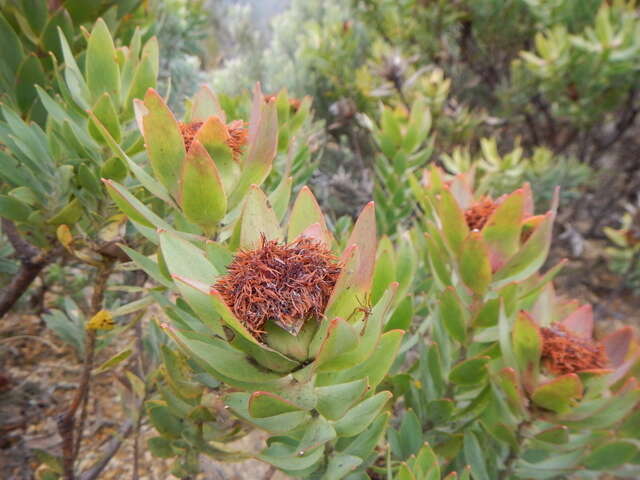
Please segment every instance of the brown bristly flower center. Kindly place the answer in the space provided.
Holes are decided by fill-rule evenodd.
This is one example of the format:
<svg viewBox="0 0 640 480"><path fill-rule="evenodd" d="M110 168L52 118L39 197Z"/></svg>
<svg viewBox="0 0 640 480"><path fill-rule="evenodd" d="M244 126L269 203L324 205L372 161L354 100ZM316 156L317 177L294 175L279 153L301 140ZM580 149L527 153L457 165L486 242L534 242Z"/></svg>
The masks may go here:
<svg viewBox="0 0 640 480"><path fill-rule="evenodd" d="M303 237L287 244L266 240L263 236L261 245L258 249L239 252L228 268L228 273L214 285L234 313L256 338L260 338L264 332L264 325L269 319L286 326L292 326L311 319L321 319L336 282L341 269L337 258L327 249L319 243L311 239Z"/></svg>
<svg viewBox="0 0 640 480"><path fill-rule="evenodd" d="M243 147L247 144L248 138L248 131L246 127L246 122L239 120L235 120L227 125L228 131L230 136L226 143L232 149L234 160L238 161L242 153Z"/></svg>
<svg viewBox="0 0 640 480"><path fill-rule="evenodd" d="M607 359L604 347L601 343L577 337L569 332L566 328L557 324L549 327L542 327L541 332L543 340L542 359L547 368L553 373L560 375L591 369L600 369L606 367Z"/></svg>
<svg viewBox="0 0 640 480"><path fill-rule="evenodd" d="M234 160L238 161L248 140L248 132L246 127L246 123L242 120L235 120L226 125L228 136L225 142L232 151ZM200 121L186 122L179 122L180 131L185 145L185 150L189 151L195 137L204 123Z"/></svg>
<svg viewBox="0 0 640 480"><path fill-rule="evenodd" d="M491 215L497 207L497 205L490 197L483 197L476 203L470 207L464 212L466 223L471 230L481 230L484 226Z"/></svg>
<svg viewBox="0 0 640 480"><path fill-rule="evenodd" d="M196 122L190 122L188 123L180 122L179 125L181 133L185 146L185 150L189 151L191 145L198 131L204 123L196 120Z"/></svg>

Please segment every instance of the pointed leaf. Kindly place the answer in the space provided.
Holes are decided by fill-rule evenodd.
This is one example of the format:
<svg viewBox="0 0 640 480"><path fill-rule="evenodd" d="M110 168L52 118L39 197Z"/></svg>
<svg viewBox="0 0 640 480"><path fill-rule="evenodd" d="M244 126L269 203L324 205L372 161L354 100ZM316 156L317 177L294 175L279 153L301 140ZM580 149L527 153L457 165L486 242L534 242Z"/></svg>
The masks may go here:
<svg viewBox="0 0 640 480"><path fill-rule="evenodd" d="M245 204L242 212L240 232L240 248L251 250L259 247L261 243L261 236L264 235L267 240L273 240L282 241L283 239L278 220L269 203L268 199L260 188L256 185L252 185L246 198Z"/></svg>
<svg viewBox="0 0 640 480"><path fill-rule="evenodd" d="M330 248L331 244L331 235L328 229L322 212L318 203L310 189L304 185L298 195L295 201L289 218L287 238L290 242L297 237L310 226L315 223L319 224L321 232L321 241L326 248Z"/></svg>
<svg viewBox="0 0 640 480"><path fill-rule="evenodd" d="M200 226L206 232L213 232L226 212L226 195L216 166L206 150L198 140L194 140L183 164L180 201L184 213L187 219Z"/></svg>
<svg viewBox="0 0 640 480"><path fill-rule="evenodd" d="M233 152L227 143L230 137L226 125L221 121L219 117L215 116L206 119L195 135L195 140L198 140L206 149L217 168L226 193L232 192L236 184L240 175L240 168L233 158Z"/></svg>
<svg viewBox="0 0 640 480"><path fill-rule="evenodd" d="M489 251L484 243L480 232L470 232L469 236L463 241L460 263L460 274L463 281L473 292L479 295L484 295L491 281L492 271L489 256Z"/></svg>
<svg viewBox="0 0 640 480"><path fill-rule="evenodd" d="M533 392L531 397L534 403L543 408L559 413L564 413L570 410L577 400L582 397L582 385L577 374L568 374L556 378L537 387Z"/></svg>
<svg viewBox="0 0 640 480"><path fill-rule="evenodd" d="M263 418L290 412L293 412L302 410L301 408L287 400L273 393L259 391L254 393L249 397L248 410L251 415L256 418Z"/></svg>
<svg viewBox="0 0 640 480"><path fill-rule="evenodd" d="M105 22L100 17L95 24L89 38L85 60L87 84L94 100L105 92L118 97L120 88L120 77L119 68L116 58L116 50L109 30Z"/></svg>
<svg viewBox="0 0 640 480"><path fill-rule="evenodd" d="M524 191L520 189L507 196L498 206L495 211L491 214L482 230L482 235L489 250L493 272L499 270L504 264L517 250L520 243L521 227L524 209L525 196Z"/></svg>
<svg viewBox="0 0 640 480"><path fill-rule="evenodd" d="M383 391L358 404L350 410L339 420L335 422L334 427L338 436L345 437L351 437L360 433L368 427L385 405L391 399L392 395L389 391Z"/></svg>
<svg viewBox="0 0 640 480"><path fill-rule="evenodd" d="M184 142L177 122L174 116L158 93L150 88L145 95L144 104L148 112L143 118L143 133L150 162L156 178L176 197L178 193L179 180L182 164L186 154Z"/></svg>
<svg viewBox="0 0 640 480"><path fill-rule="evenodd" d="M343 416L346 412L356 401L360 399L367 389L367 383L366 379L360 379L351 382L325 386L316 388L318 398L316 408L323 416L331 420L336 420Z"/></svg>

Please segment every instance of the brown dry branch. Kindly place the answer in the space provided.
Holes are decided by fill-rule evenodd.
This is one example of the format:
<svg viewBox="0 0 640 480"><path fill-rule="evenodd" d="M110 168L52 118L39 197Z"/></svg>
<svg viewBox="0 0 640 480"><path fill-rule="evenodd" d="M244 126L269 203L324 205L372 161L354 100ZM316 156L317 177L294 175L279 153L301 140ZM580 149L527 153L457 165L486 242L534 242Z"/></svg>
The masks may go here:
<svg viewBox="0 0 640 480"><path fill-rule="evenodd" d="M32 245L21 236L14 224L9 219L2 218L2 230L5 234L12 245L21 264L20 268L9 284L2 292L0 296L0 318L2 318L14 305L46 266L63 253L64 249L60 246L48 251L42 251Z"/></svg>
<svg viewBox="0 0 640 480"><path fill-rule="evenodd" d="M89 395L91 375L95 353L96 335L96 330L91 329L86 331L84 363L80 381L74 397L68 409L58 421L58 430L62 440L63 467L65 480L75 480L74 465L82 440L87 411L86 407ZM105 263L101 265L95 283L91 300L91 315L93 316L101 310L109 277L113 271L114 261L105 258ZM75 427L75 418L77 411L82 405L82 409L77 431Z"/></svg>
<svg viewBox="0 0 640 480"><path fill-rule="evenodd" d="M228 268L228 274L220 279L214 286L221 294L227 304L252 334L258 338L264 333L263 327L268 320L274 320L282 325L293 329L302 322L312 319L317 320L321 318L340 272L340 266L336 257L327 249L316 241L304 237L287 244L281 244L276 241L267 241L263 236L261 248L238 253Z"/></svg>

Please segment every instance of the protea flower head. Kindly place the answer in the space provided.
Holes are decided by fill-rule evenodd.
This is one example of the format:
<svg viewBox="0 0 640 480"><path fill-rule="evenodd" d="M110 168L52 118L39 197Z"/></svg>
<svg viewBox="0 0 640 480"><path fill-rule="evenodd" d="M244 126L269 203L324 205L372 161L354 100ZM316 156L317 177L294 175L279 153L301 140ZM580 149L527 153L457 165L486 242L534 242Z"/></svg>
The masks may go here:
<svg viewBox="0 0 640 480"><path fill-rule="evenodd" d="M268 320L274 320L276 324L293 334L297 334L305 321L320 321L341 270L337 257L320 242L311 238L302 236L287 244L272 240L268 240L262 235L261 244L257 249L240 251L228 267L228 273L217 281L214 287L222 296L225 302L246 328L259 339L265 332L264 327Z"/></svg>
<svg viewBox="0 0 640 480"><path fill-rule="evenodd" d="M247 143L248 139L248 131L246 127L246 123L242 120L235 120L223 127L225 127L221 133L227 146L233 151L233 159L237 162L240 158ZM180 131L184 142L186 152L189 151L193 142L204 123L203 121L194 121L190 122L179 122Z"/></svg>
<svg viewBox="0 0 640 480"><path fill-rule="evenodd" d="M465 220L470 230L481 230L484 226L491 215L497 208L498 204L492 200L489 196L485 196L469 207L464 212Z"/></svg>
<svg viewBox="0 0 640 480"><path fill-rule="evenodd" d="M607 358L604 346L602 343L589 339L579 337L561 324L540 328L543 341L542 346L542 362L550 372L560 375L570 373L574 373L585 370L606 368Z"/></svg>

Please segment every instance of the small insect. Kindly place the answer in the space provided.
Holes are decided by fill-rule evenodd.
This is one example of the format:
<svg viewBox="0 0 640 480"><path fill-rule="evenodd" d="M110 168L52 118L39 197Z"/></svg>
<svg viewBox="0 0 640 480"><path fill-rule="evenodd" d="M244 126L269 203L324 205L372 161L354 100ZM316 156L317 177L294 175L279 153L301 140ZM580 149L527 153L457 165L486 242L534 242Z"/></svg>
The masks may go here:
<svg viewBox="0 0 640 480"><path fill-rule="evenodd" d="M348 323L356 314L361 313L363 314L365 319L369 317L371 313L371 294L369 293L365 294L363 299L361 299L356 296L357 301L359 306L355 308L347 319Z"/></svg>

